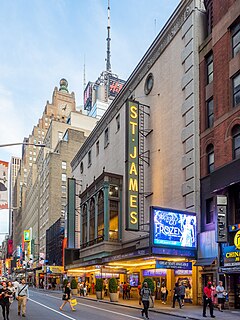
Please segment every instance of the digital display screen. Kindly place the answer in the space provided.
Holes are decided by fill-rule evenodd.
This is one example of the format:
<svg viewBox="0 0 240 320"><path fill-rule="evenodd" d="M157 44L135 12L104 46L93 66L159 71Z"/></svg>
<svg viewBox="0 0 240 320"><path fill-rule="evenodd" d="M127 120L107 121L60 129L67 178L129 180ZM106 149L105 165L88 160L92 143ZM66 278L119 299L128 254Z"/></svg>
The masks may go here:
<svg viewBox="0 0 240 320"><path fill-rule="evenodd" d="M129 275L129 283L131 287L137 287L139 283L139 273L133 273Z"/></svg>
<svg viewBox="0 0 240 320"><path fill-rule="evenodd" d="M152 223L153 241L153 245L162 245L179 247L186 248L196 248L196 214L192 213L170 209L152 207L152 217L153 225Z"/></svg>

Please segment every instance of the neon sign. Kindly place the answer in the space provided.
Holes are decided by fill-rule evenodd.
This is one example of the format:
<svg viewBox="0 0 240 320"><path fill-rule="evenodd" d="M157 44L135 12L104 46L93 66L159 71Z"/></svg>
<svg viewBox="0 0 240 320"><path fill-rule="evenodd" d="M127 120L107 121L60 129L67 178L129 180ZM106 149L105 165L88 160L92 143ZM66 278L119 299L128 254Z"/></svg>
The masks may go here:
<svg viewBox="0 0 240 320"><path fill-rule="evenodd" d="M126 230L139 231L139 103L128 100L126 104L126 122L127 126L126 143L126 181Z"/></svg>

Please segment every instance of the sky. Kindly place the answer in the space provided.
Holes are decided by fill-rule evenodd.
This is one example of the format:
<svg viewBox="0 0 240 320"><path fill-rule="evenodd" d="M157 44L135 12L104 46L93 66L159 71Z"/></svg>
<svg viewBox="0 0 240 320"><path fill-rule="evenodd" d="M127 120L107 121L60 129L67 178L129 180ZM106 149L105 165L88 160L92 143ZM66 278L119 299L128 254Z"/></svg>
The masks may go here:
<svg viewBox="0 0 240 320"><path fill-rule="evenodd" d="M107 28L107 0L2 0L0 14L1 27L0 38L1 47L0 58L0 144L22 142L23 138L31 134L33 126L37 124L38 120L42 115L47 100L51 101L54 87L59 87L60 78L67 78L69 85L69 92L75 91L77 106L81 106L83 98L83 86L84 60L86 81L95 81L105 68ZM181 0L111 0L111 62L112 72L116 74L122 79L127 80L139 61ZM10 161L12 155L21 156L21 146L13 147L0 147L0 160ZM0 233L8 232L8 211L0 209ZM0 244L4 236L0 234Z"/></svg>

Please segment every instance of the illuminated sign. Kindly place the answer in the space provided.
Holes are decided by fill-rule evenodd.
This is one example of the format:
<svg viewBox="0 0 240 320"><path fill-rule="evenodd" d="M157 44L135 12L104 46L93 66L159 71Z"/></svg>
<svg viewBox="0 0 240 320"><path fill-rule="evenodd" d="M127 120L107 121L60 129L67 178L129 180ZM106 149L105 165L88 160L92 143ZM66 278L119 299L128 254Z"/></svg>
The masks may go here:
<svg viewBox="0 0 240 320"><path fill-rule="evenodd" d="M240 250L236 249L236 247L234 246L227 246L223 248L224 266L233 266L240 265Z"/></svg>
<svg viewBox="0 0 240 320"><path fill-rule="evenodd" d="M139 103L128 100L126 104L126 125L127 129L126 138L126 230L139 231Z"/></svg>
<svg viewBox="0 0 240 320"><path fill-rule="evenodd" d="M191 270L192 268L192 263L190 262L179 262L171 261L157 260L156 263L156 268L165 269L180 269Z"/></svg>
<svg viewBox="0 0 240 320"><path fill-rule="evenodd" d="M30 230L24 230L24 242L29 242L30 240Z"/></svg>
<svg viewBox="0 0 240 320"><path fill-rule="evenodd" d="M190 213L186 211L182 211L164 208L152 207L151 209L152 213L151 216L152 222L151 226L152 230L152 244L159 246L171 246L196 249L196 216L194 213Z"/></svg>
<svg viewBox="0 0 240 320"><path fill-rule="evenodd" d="M4 209L8 208L8 162L7 162L0 160L0 209Z"/></svg>
<svg viewBox="0 0 240 320"><path fill-rule="evenodd" d="M240 250L240 230L235 234L234 240L234 244L238 250L239 248Z"/></svg>
<svg viewBox="0 0 240 320"><path fill-rule="evenodd" d="M143 277L153 276L157 277L156 276L160 277L158 276L163 276L163 277L167 275L167 273L166 269L146 269L148 270L143 270Z"/></svg>

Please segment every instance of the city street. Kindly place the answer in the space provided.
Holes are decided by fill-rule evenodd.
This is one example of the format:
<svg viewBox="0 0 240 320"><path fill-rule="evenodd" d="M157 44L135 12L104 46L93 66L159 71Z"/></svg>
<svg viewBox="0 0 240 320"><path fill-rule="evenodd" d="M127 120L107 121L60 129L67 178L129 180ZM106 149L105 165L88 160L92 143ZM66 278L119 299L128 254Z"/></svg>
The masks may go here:
<svg viewBox="0 0 240 320"><path fill-rule="evenodd" d="M102 320L100 319L109 320L115 319L119 320L142 319L139 310L114 305L104 304L97 302L88 300L83 302L79 302L76 307L76 311L73 313L67 304L64 311L60 311L59 308L62 302L60 294L50 294L42 292L38 292L32 289L30 293L30 298L27 304L27 313L25 319L32 320L40 320L44 319L49 320L59 320L63 319L78 320L78 319L85 320ZM15 300L11 306L10 315L10 320L14 320L19 318L21 318L17 316L17 303ZM172 319L172 315L154 314L151 313L149 317L154 320L161 318L161 320L168 320Z"/></svg>

